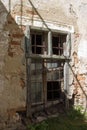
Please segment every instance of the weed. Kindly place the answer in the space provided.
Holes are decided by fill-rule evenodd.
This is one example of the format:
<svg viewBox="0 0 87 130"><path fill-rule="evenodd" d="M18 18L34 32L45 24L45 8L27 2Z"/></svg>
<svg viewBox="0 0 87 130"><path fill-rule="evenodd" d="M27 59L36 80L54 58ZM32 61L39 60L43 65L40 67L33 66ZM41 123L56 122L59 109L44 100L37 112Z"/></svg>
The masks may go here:
<svg viewBox="0 0 87 130"><path fill-rule="evenodd" d="M44 121L42 122L37 124L29 125L27 128L30 130L47 130L48 124L47 125L46 121Z"/></svg>
<svg viewBox="0 0 87 130"><path fill-rule="evenodd" d="M47 120L37 124L30 125L28 126L28 130L87 130L87 122L86 124L84 113L82 113L82 108L79 106L75 108L72 108L67 112L64 114L59 114L58 117L52 118L48 118Z"/></svg>

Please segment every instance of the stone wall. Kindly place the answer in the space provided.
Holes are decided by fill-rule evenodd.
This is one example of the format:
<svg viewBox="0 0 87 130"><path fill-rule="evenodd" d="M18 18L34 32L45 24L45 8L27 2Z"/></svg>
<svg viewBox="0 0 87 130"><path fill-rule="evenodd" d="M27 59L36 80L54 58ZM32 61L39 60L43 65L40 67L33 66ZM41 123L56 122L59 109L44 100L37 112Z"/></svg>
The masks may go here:
<svg viewBox="0 0 87 130"><path fill-rule="evenodd" d="M55 22L55 21L59 24L71 25L73 26L75 31L73 35L71 40L72 42L72 53L71 59L72 57L71 64L70 62L73 72L70 69L72 77L71 75L70 88L71 97L72 97L73 93L75 98L74 103L77 105L84 105L86 108L86 103L87 83L87 55L86 51L87 46L86 42L87 42L86 24L87 18L86 16L87 12L87 4L86 0L62 0L64 1L58 0L49 0L49 2L46 0L32 0L33 6L31 4L30 0L14 0L16 1L10 0L1 0L0 5L0 105L0 111L1 113L6 112L10 109L15 108L24 107L26 104L26 70L24 58L24 39L25 27L22 23L22 16L29 17L33 22L33 18L42 18L42 20L46 20ZM21 18L21 22L19 26L16 22L16 16L20 16ZM35 11L34 6L37 10L37 12ZM38 11L39 12L39 16L37 13Z"/></svg>

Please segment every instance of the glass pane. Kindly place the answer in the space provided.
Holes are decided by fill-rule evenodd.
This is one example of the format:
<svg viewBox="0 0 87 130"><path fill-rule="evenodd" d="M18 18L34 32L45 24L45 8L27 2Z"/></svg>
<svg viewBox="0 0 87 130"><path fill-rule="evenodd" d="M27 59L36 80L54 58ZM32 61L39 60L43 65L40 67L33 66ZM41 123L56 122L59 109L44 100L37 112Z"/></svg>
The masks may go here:
<svg viewBox="0 0 87 130"><path fill-rule="evenodd" d="M43 101L42 100L42 87L43 87L41 82L36 83L38 82L32 82L31 87L31 97L32 103L35 103Z"/></svg>
<svg viewBox="0 0 87 130"><path fill-rule="evenodd" d="M48 69L53 68L57 68L58 67L58 63L47 63L47 67Z"/></svg>
<svg viewBox="0 0 87 130"><path fill-rule="evenodd" d="M36 47L36 54L41 54L42 52L42 48L40 47Z"/></svg>
<svg viewBox="0 0 87 130"><path fill-rule="evenodd" d="M50 101L55 100L60 98L61 90L61 83L56 81L57 82L49 81L51 82L47 82L47 100Z"/></svg>
<svg viewBox="0 0 87 130"><path fill-rule="evenodd" d="M42 35L36 35L36 45L42 45Z"/></svg>
<svg viewBox="0 0 87 130"><path fill-rule="evenodd" d="M38 69L42 69L42 63L37 63L36 61L32 61L36 63L32 63L31 69L33 70Z"/></svg>
<svg viewBox="0 0 87 130"><path fill-rule="evenodd" d="M36 35L32 34L31 39L31 44L34 45L35 45L35 36Z"/></svg>
<svg viewBox="0 0 87 130"><path fill-rule="evenodd" d="M53 35L52 40L52 46L54 47L58 47L59 39L59 37L54 37Z"/></svg>
<svg viewBox="0 0 87 130"><path fill-rule="evenodd" d="M58 55L59 53L59 49L57 48L53 48L53 54Z"/></svg>

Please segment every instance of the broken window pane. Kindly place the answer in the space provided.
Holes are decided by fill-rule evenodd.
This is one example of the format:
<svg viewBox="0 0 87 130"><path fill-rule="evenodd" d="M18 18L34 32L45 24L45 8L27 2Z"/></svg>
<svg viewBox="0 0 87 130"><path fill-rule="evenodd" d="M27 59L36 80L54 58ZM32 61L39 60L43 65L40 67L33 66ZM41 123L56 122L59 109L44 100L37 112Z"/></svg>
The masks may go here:
<svg viewBox="0 0 87 130"><path fill-rule="evenodd" d="M32 82L31 85L31 97L32 103L35 103L43 101L42 100L42 91L43 85L42 87L42 82Z"/></svg>
<svg viewBox="0 0 87 130"><path fill-rule="evenodd" d="M52 53L55 55L63 55L63 43L66 42L66 35L58 34L57 34L54 36L53 34L52 39Z"/></svg>
<svg viewBox="0 0 87 130"><path fill-rule="evenodd" d="M55 81L57 82L53 81L49 81L51 82L47 82L47 100L50 101L56 100L60 98L61 94L61 87L60 82Z"/></svg>
<svg viewBox="0 0 87 130"><path fill-rule="evenodd" d="M32 53L35 54L43 54L44 52L43 51L45 47L43 39L44 36L42 34L34 33L35 34L31 34L31 43Z"/></svg>

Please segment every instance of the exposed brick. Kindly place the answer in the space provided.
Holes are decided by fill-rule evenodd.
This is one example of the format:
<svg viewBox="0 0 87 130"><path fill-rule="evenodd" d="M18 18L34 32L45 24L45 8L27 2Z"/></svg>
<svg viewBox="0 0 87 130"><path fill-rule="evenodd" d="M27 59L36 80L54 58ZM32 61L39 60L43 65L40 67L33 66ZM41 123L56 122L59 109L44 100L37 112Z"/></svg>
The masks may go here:
<svg viewBox="0 0 87 130"><path fill-rule="evenodd" d="M19 28L21 28L23 32L26 30L26 26L22 25L23 26L19 25ZM24 34L23 33L23 35L24 35Z"/></svg>
<svg viewBox="0 0 87 130"><path fill-rule="evenodd" d="M20 80L20 84L23 89L25 87L25 83L24 79L21 78Z"/></svg>
<svg viewBox="0 0 87 130"><path fill-rule="evenodd" d="M15 38L19 38L23 37L24 34L22 33L23 34L15 33L17 34L12 34L12 37Z"/></svg>
<svg viewBox="0 0 87 130"><path fill-rule="evenodd" d="M13 57L13 52L8 52L8 55L11 57Z"/></svg>
<svg viewBox="0 0 87 130"><path fill-rule="evenodd" d="M77 33L75 34L75 38L77 38L81 35L78 33Z"/></svg>
<svg viewBox="0 0 87 130"><path fill-rule="evenodd" d="M12 20L11 22L9 19L8 24L12 24Z"/></svg>
<svg viewBox="0 0 87 130"><path fill-rule="evenodd" d="M26 10L26 13L34 15L36 15L38 14L34 11Z"/></svg>
<svg viewBox="0 0 87 130"><path fill-rule="evenodd" d="M20 45L22 43L19 41L11 41L11 44L14 45Z"/></svg>
<svg viewBox="0 0 87 130"><path fill-rule="evenodd" d="M85 80L85 77L82 75L78 75L77 78L79 80Z"/></svg>

